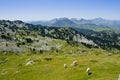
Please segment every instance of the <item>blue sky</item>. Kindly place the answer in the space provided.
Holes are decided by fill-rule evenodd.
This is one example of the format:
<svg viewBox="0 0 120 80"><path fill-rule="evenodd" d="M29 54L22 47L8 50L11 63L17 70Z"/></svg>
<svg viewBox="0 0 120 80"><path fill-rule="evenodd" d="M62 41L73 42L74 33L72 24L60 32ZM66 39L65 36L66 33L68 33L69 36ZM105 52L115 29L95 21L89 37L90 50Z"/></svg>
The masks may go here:
<svg viewBox="0 0 120 80"><path fill-rule="evenodd" d="M81 19L79 18L91 19L95 18L100 17L107 19L116 20L120 20L120 0L0 0L0 19L19 20L25 20L23 21L30 20L49 20L55 18L67 17L70 18L76 18Z"/></svg>

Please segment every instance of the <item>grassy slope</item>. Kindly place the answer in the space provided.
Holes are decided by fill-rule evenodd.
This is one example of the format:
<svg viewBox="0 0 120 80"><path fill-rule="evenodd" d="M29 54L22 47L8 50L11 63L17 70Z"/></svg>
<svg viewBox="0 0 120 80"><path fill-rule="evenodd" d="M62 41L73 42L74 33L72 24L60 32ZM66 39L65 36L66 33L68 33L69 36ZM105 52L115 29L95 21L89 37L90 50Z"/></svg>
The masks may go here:
<svg viewBox="0 0 120 80"><path fill-rule="evenodd" d="M0 64L0 80L117 80L118 76L120 72L120 55L118 54L113 55L111 56L107 56L107 52L101 49L90 49L83 47L85 46L78 47L74 47L67 45L67 43L63 41L55 41L50 43L47 45L58 44L62 44L62 50L58 52L61 54L59 54L55 51L44 52L43 54L29 54L32 52L28 52L20 55L4 55L0 54L0 61L1 63L2 59L7 59L9 60L5 63ZM93 74L89 76L85 73L87 67L90 67ZM36 63L31 66L25 66L28 60L32 60ZM70 64L75 60L79 61L78 62L78 65L73 67L70 67ZM65 62L68 66L69 67L65 69L63 66L63 65ZM49 58L48 57L53 59L50 61L46 61L45 58ZM84 50L84 52L80 53L79 49L80 50Z"/></svg>

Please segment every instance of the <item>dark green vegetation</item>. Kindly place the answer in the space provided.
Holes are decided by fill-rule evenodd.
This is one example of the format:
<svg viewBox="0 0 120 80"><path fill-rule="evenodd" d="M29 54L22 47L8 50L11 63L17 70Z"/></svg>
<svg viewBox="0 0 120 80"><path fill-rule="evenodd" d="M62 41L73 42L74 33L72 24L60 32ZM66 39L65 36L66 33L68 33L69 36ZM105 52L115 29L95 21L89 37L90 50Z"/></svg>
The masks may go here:
<svg viewBox="0 0 120 80"><path fill-rule="evenodd" d="M66 40L70 45L71 43L69 42L75 43L77 42L86 46L87 47L91 48L92 47L96 47L101 48L112 51L116 51L114 52L117 53L117 48L119 51L120 47L120 34L116 32L110 30L106 31L100 31L98 32L86 29L75 28L63 27L51 27L39 25L34 25L22 22L23 21L11 21L1 20L0 23L0 51L6 51L19 52L23 52L34 49L35 50L40 51L42 47L46 47L46 45L48 49L50 49L54 46L49 46L48 47L47 42L57 39ZM47 40L46 41L42 39L42 37L46 37Z"/></svg>
<svg viewBox="0 0 120 80"><path fill-rule="evenodd" d="M0 23L0 80L115 80L117 79L119 74L120 74L120 61L119 63L120 55L120 50L119 52L120 46L120 34L116 32L110 30L108 31L100 31L98 32L86 29L75 28L63 27L53 27L38 25L34 25L22 22L23 21L15 21L1 20ZM86 71L85 73L87 67L91 67L92 75L87 75ZM77 66L70 67L71 63L75 60L77 60L78 64ZM68 68L65 69L62 65L67 64ZM30 60L32 63L32 65L26 65Z"/></svg>

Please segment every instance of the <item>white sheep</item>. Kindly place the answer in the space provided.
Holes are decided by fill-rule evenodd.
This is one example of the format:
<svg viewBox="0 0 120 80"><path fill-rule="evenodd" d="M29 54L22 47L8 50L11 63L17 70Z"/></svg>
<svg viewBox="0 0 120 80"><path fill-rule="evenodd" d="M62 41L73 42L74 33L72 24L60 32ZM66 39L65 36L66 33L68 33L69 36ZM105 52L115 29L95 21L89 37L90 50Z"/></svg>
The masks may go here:
<svg viewBox="0 0 120 80"><path fill-rule="evenodd" d="M112 54L113 53L108 53L108 56L111 56Z"/></svg>
<svg viewBox="0 0 120 80"><path fill-rule="evenodd" d="M77 61L76 60L74 61L73 62L70 66L73 67L71 66L76 66L77 65Z"/></svg>
<svg viewBox="0 0 120 80"><path fill-rule="evenodd" d="M64 64L64 68L67 68L67 64Z"/></svg>
<svg viewBox="0 0 120 80"><path fill-rule="evenodd" d="M28 61L26 64L26 66L34 64L34 62L32 61Z"/></svg>
<svg viewBox="0 0 120 80"><path fill-rule="evenodd" d="M120 80L120 75L119 73L118 80Z"/></svg>
<svg viewBox="0 0 120 80"><path fill-rule="evenodd" d="M93 73L91 71L90 68L87 68L86 71L87 74L90 75Z"/></svg>
<svg viewBox="0 0 120 80"><path fill-rule="evenodd" d="M88 74L90 72L90 68L87 68L86 71Z"/></svg>
<svg viewBox="0 0 120 80"><path fill-rule="evenodd" d="M73 65L76 66L77 65L77 61L75 61L77 60L73 61Z"/></svg>

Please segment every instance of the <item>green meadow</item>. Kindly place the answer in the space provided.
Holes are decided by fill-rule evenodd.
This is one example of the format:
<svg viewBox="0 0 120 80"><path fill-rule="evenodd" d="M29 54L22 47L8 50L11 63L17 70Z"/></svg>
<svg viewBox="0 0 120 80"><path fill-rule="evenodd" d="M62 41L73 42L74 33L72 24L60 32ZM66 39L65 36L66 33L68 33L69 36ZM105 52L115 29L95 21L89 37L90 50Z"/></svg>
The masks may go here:
<svg viewBox="0 0 120 80"><path fill-rule="evenodd" d="M49 45L57 44L61 44L63 45L61 50L59 51L54 50L54 49L50 51L38 52L29 51L21 54L15 54L10 52L6 53L5 52L1 52L0 57L0 80L117 80L120 73L120 54L113 54L109 56L108 55L109 52L99 48L87 48L84 46L72 46L68 45L65 41L55 41L48 44ZM91 70L92 74L90 75L89 76L86 72L86 69L89 67ZM71 67L72 62L76 60L77 61L77 65ZM31 65L27 65L26 67L26 63L29 61L33 61L34 63ZM67 68L64 68L63 64L67 64Z"/></svg>

